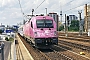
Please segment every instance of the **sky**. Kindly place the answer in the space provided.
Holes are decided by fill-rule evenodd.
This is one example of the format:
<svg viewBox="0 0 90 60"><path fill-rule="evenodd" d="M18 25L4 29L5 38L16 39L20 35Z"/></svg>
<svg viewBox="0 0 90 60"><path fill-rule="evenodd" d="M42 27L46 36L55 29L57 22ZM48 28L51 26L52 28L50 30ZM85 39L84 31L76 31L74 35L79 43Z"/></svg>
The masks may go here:
<svg viewBox="0 0 90 60"><path fill-rule="evenodd" d="M82 18L84 18L84 8L85 4L90 4L90 0L0 0L0 24L3 23L1 24L8 25L14 25L24 22L22 21L27 18L24 16L28 15L31 15L32 13L32 9L34 9L34 14L46 14L46 9L44 8L47 8L47 13L55 12L56 13L60 16L60 12L62 9L62 13L63 21L64 23L64 16L65 14L70 15L72 14L77 16L78 18L78 11L82 11Z"/></svg>

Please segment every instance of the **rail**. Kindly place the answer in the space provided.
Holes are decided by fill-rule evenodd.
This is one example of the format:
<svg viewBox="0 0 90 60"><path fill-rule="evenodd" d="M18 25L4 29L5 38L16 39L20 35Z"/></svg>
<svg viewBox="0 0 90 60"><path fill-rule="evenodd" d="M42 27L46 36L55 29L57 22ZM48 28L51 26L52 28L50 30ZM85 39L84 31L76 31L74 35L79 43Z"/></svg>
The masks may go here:
<svg viewBox="0 0 90 60"><path fill-rule="evenodd" d="M88 51L89 53L90 51L90 47L89 46L85 46L80 44L68 42L66 41L59 40L59 43L65 44L71 46L75 47L76 48L77 48Z"/></svg>
<svg viewBox="0 0 90 60"><path fill-rule="evenodd" d="M64 54L57 51L53 49L51 50L53 50L55 54L59 54L63 59L64 57L64 60L76 60Z"/></svg>

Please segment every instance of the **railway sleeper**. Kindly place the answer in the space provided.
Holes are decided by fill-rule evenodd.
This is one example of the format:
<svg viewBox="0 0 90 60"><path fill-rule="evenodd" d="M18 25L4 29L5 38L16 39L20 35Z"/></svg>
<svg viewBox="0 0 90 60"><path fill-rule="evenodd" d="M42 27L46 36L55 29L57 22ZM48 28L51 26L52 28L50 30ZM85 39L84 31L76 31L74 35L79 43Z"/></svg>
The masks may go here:
<svg viewBox="0 0 90 60"><path fill-rule="evenodd" d="M73 43L65 41L61 41L60 43L70 46L77 48L88 51L90 51L90 47L89 46L85 46L80 44Z"/></svg>
<svg viewBox="0 0 90 60"><path fill-rule="evenodd" d="M60 36L58 37L63 39L64 38L68 40L68 39L71 40L75 40L85 42L90 42L90 40L86 39L79 39L75 38L65 37Z"/></svg>
<svg viewBox="0 0 90 60"><path fill-rule="evenodd" d="M74 59L68 56L66 56L66 55L59 52L54 51L56 52L54 53L60 54L58 55L62 56L63 59L70 60L74 60Z"/></svg>

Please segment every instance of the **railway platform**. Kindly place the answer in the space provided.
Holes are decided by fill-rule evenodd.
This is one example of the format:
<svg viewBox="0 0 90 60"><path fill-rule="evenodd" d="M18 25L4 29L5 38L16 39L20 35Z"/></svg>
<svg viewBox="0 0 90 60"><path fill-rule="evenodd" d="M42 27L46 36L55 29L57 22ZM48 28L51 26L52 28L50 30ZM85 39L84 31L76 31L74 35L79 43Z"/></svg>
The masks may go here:
<svg viewBox="0 0 90 60"><path fill-rule="evenodd" d="M14 41L11 45L11 53L9 52L8 60L34 60L30 54L27 49L24 45L22 41L20 39L18 35L16 34L15 40Z"/></svg>
<svg viewBox="0 0 90 60"><path fill-rule="evenodd" d="M23 43L17 34L16 35L15 43L16 49L16 60L34 60L27 49L24 45Z"/></svg>

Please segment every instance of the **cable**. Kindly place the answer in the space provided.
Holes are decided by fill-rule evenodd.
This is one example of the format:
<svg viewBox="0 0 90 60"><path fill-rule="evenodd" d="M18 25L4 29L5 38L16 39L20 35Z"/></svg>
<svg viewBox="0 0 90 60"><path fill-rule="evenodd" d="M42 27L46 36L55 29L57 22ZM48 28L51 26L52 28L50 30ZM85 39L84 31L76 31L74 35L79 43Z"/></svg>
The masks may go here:
<svg viewBox="0 0 90 60"><path fill-rule="evenodd" d="M60 6L62 12L62 7L64 7L64 6L69 4L75 0L72 0L68 2L62 6Z"/></svg>
<svg viewBox="0 0 90 60"><path fill-rule="evenodd" d="M74 1L75 0L72 0L68 2L64 5L62 7Z"/></svg>
<svg viewBox="0 0 90 60"><path fill-rule="evenodd" d="M24 11L23 13L21 5L20 0L18 0L20 6L23 19L23 21L25 21L24 16L25 18ZM24 23L23 22L23 24L24 24Z"/></svg>
<svg viewBox="0 0 90 60"><path fill-rule="evenodd" d="M75 7L70 9L66 11L63 12L65 12L75 9L81 6L84 6L82 5Z"/></svg>
<svg viewBox="0 0 90 60"><path fill-rule="evenodd" d="M21 10L22 15L24 15L24 13L23 13L21 5L20 0L18 0Z"/></svg>
<svg viewBox="0 0 90 60"><path fill-rule="evenodd" d="M86 4L82 4L82 5L69 9L63 12L66 12L77 8ZM85 3L87 4L90 3L90 2Z"/></svg>
<svg viewBox="0 0 90 60"><path fill-rule="evenodd" d="M75 0L72 0L63 5L61 6L60 4L60 11L62 11L62 7L63 7L68 4L74 1ZM61 3L61 2L60 1L60 3Z"/></svg>
<svg viewBox="0 0 90 60"><path fill-rule="evenodd" d="M45 0L43 0L40 5L36 7L35 11L38 9Z"/></svg>

